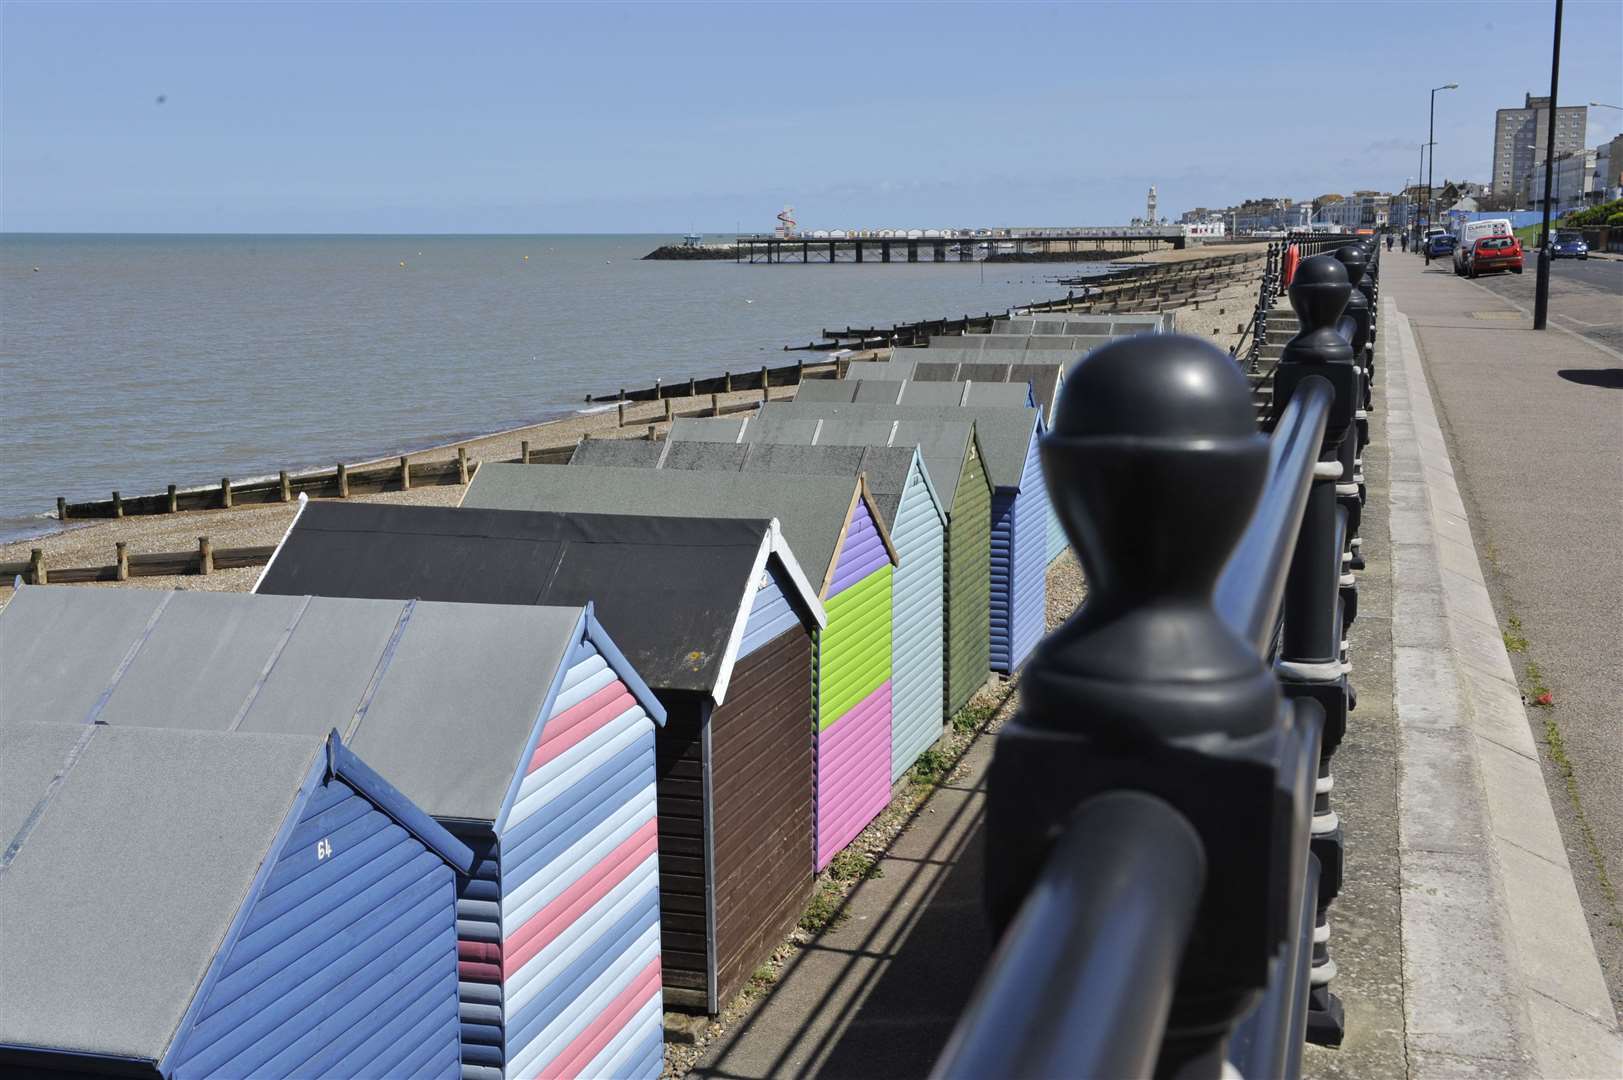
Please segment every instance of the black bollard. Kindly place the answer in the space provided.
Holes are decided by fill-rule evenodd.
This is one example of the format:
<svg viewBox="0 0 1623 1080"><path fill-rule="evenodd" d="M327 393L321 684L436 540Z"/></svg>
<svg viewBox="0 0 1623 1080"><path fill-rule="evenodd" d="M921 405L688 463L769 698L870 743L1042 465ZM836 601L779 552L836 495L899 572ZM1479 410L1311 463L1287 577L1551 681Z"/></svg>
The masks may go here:
<svg viewBox="0 0 1623 1080"><path fill-rule="evenodd" d="M1355 407L1361 395L1361 378L1353 348L1335 328L1353 291L1340 251L1303 260L1289 293L1300 321L1301 331L1284 348L1275 377L1274 418L1280 414L1298 383L1315 375L1330 380L1335 393L1286 588L1285 615L1278 670L1286 695L1316 700L1326 713L1310 849L1320 862L1321 872L1307 1028L1309 1041L1333 1045L1340 1043L1345 1028L1341 1004L1327 989L1335 968L1328 951L1328 905L1339 891L1343 862L1342 829L1329 801L1333 782L1331 759L1345 732L1350 697L1341 644L1349 611L1356 613L1356 600L1344 592L1343 546L1337 546L1338 520L1347 514L1337 499L1345 465L1344 448L1353 435Z"/></svg>
<svg viewBox="0 0 1623 1080"><path fill-rule="evenodd" d="M1183 335L1142 335L1117 340L1090 353L1067 378L1041 458L1055 508L1083 565L1091 592L1081 609L1038 647L1025 669L1023 709L999 736L990 773L987 816L987 903L994 928L1006 928L1043 865L1057 831L1078 805L1095 795L1125 787L1149 792L1176 808L1199 833L1214 887L1205 891L1182 964L1155 1075L1189 1080L1219 1077L1230 1029L1266 984L1270 957L1282 940L1286 916L1276 886L1289 873L1288 806L1278 797L1287 745L1278 682L1255 651L1219 618L1213 606L1213 588L1259 500L1267 472L1268 441L1257 432L1248 381L1223 351Z"/></svg>

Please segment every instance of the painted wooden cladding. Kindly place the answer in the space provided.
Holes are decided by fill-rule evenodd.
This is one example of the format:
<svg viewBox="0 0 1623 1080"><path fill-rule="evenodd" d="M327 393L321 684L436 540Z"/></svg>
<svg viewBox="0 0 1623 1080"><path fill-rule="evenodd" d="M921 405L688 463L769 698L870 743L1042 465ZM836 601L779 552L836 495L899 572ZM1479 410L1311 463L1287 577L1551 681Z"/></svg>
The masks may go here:
<svg viewBox="0 0 1623 1080"><path fill-rule="evenodd" d="M661 968L654 735L652 721L592 645L578 645L529 763L501 840L501 885L503 1021L506 1077L593 1075L621 1060L639 1064L641 1049L660 1032Z"/></svg>
<svg viewBox="0 0 1623 1080"><path fill-rule="evenodd" d="M991 494L980 453L972 452L965 460L957 487L948 529L945 620L947 684L947 714L956 714L984 683L990 670L990 544Z"/></svg>
<svg viewBox="0 0 1623 1080"><path fill-rule="evenodd" d="M216 978L171 1058L175 1077L266 1075L414 1075L455 1077L458 1073L456 874L442 859L339 777L318 784L298 811L300 815L228 950L217 959Z"/></svg>
<svg viewBox="0 0 1623 1080"><path fill-rule="evenodd" d="M1036 439L1029 446L1022 477L1022 487L1015 522L1015 569L1013 585L1011 635L1013 667L1017 668L1029 655L1044 634L1046 617L1046 574L1049 556L1047 547L1052 510L1041 467Z"/></svg>
<svg viewBox="0 0 1623 1080"><path fill-rule="evenodd" d="M498 1080L503 1074L505 1040L502 1008L501 945L503 940L501 916L501 880L499 847L494 836L486 832L482 837L464 833L458 837L474 851L475 859L469 874L459 881L456 912L459 970L458 994L462 1044L462 1075L465 1080Z"/></svg>
<svg viewBox="0 0 1623 1080"><path fill-rule="evenodd" d="M795 607L775 572L770 569L763 569L752 602L738 656L740 660L766 644L775 640L783 633L803 626L802 617Z"/></svg>
<svg viewBox="0 0 1623 1080"><path fill-rule="evenodd" d="M893 573L892 688L892 747L891 780L898 779L941 734L943 718L945 529L916 459L890 528L900 561Z"/></svg>
<svg viewBox="0 0 1623 1080"><path fill-rule="evenodd" d="M828 625L821 637L819 657L820 692L818 706L819 728L828 728L891 676L892 639L891 630L893 568L887 563L827 602Z"/></svg>
<svg viewBox="0 0 1623 1080"><path fill-rule="evenodd" d="M738 663L727 701L712 714L710 722L711 815L715 915L716 1001L723 1003L738 990L794 926L810 894L813 876L814 781L811 678L812 640L798 621L788 630Z"/></svg>
<svg viewBox="0 0 1623 1080"><path fill-rule="evenodd" d="M657 789L662 960L664 986L674 1005L708 1007L711 960L708 942L708 910L711 900L708 880L703 738L704 710L708 707L697 694L667 701L667 722L656 734Z"/></svg>
<svg viewBox="0 0 1623 1080"><path fill-rule="evenodd" d="M1006 491L993 494L991 515L990 580L990 661L992 670L1007 674L1012 670L1011 608L1015 521L1018 494Z"/></svg>
<svg viewBox="0 0 1623 1080"><path fill-rule="evenodd" d="M850 516L833 575L824 599L831 599L844 590L853 586L881 567L889 564L890 557L866 503L859 500Z"/></svg>
<svg viewBox="0 0 1623 1080"><path fill-rule="evenodd" d="M887 680L831 726L819 732L817 754L817 870L821 870L889 803L890 719L891 685Z"/></svg>

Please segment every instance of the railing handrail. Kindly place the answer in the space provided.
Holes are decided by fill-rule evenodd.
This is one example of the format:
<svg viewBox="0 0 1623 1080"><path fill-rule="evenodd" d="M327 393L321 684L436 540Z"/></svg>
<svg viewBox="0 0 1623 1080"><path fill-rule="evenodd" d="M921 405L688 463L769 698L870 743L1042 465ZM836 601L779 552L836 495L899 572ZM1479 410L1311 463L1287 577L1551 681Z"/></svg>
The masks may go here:
<svg viewBox="0 0 1623 1080"><path fill-rule="evenodd" d="M1199 837L1180 811L1145 792L1122 790L1098 796L1080 806L997 949L985 977L932 1072L936 1080L981 1080L986 1077L1125 1077L1149 1075L1157 1061L1179 967L1205 880L1205 856Z"/></svg>
<svg viewBox="0 0 1623 1080"><path fill-rule="evenodd" d="M1300 383L1278 419L1271 439L1267 484L1253 517L1218 581L1215 606L1224 620L1262 655L1267 655L1278 622L1289 569L1334 395L1328 380L1313 378Z"/></svg>

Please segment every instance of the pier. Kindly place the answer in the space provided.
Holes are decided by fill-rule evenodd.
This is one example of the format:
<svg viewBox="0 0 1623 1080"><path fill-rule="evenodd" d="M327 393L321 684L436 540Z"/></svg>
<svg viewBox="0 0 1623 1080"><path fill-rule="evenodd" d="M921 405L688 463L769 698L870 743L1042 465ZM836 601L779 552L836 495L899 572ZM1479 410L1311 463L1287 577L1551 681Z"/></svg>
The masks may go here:
<svg viewBox="0 0 1623 1080"><path fill-rule="evenodd" d="M867 230L824 230L787 234L747 234L737 236L733 249L735 261L743 263L802 263L927 262L1019 260L1073 257L1080 259L1146 253L1166 247L1181 251L1187 242L1181 226L1129 226L1125 227L1072 227L1051 229Z"/></svg>

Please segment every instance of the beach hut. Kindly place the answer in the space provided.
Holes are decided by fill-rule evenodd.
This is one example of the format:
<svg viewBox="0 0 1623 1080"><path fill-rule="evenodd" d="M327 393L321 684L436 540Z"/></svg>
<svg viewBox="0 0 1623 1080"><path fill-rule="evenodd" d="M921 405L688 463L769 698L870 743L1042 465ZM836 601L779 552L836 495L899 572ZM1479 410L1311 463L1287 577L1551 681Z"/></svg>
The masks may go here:
<svg viewBox="0 0 1623 1080"><path fill-rule="evenodd" d="M76 712L64 703L49 722L0 722L0 832L8 843L0 868L0 1069L13 1076L145 1075L162 1077L336 1075L457 1077L459 1066L456 882L474 854L330 735L296 735L103 726L96 705Z"/></svg>
<svg viewBox="0 0 1623 1080"><path fill-rule="evenodd" d="M1037 451L1041 420L1035 407L928 406L822 403L793 401L764 403L749 425L769 429L781 423L801 424L816 420L907 421L924 426L972 420L994 492L991 507L990 657L992 670L1008 674L1018 668L1043 634L1046 615L1046 576L1050 506Z"/></svg>
<svg viewBox="0 0 1623 1080"><path fill-rule="evenodd" d="M94 716L102 724L278 734L340 733L343 743L474 852L472 870L459 884L456 918L463 1076L479 1079L523 1072L657 1077L661 1067L660 931L657 889L654 728L665 712L587 607L510 607L436 602L137 590L94 590L44 586L22 588L0 615L0 720ZM339 829L334 847L360 838Z"/></svg>
<svg viewBox="0 0 1623 1080"><path fill-rule="evenodd" d="M1068 365L1081 357L1063 358L1052 361L1009 363L997 360L982 361L979 353L936 357L937 350L901 350L914 355L883 361L850 363L844 376L845 380L916 380L922 382L977 383L1025 383L1030 390L1030 403L1038 407L1046 425L1050 421ZM969 404L991 404L1003 402L973 400Z"/></svg>
<svg viewBox="0 0 1623 1080"><path fill-rule="evenodd" d="M593 604L593 610L666 709L666 722L657 737L663 976L667 1003L716 1011L741 986L794 925L808 896L813 875L813 637L827 617L778 528L769 520L553 513L322 503L309 506L286 537L261 589L524 604Z"/></svg>
<svg viewBox="0 0 1623 1080"><path fill-rule="evenodd" d="M898 778L940 737L945 705L944 622L945 514L916 447L728 443L672 439L663 442L594 440L580 443L571 462L578 464L630 464L697 471L743 471L794 475L864 476L899 557L892 581L892 781ZM639 446L643 460L632 460L622 447Z"/></svg>
<svg viewBox="0 0 1623 1080"><path fill-rule="evenodd" d="M973 420L900 420L884 417L827 419L819 416L791 417L775 414L769 417L695 418L680 421L671 428L670 441L696 440L724 443L787 443L797 445L896 446L917 448L946 517L944 607L946 714L955 714L985 682L990 666L990 528L992 489Z"/></svg>
<svg viewBox="0 0 1623 1080"><path fill-rule="evenodd" d="M575 466L562 467L492 464L481 467L463 500L463 507L549 511L572 514L633 511L642 516L778 519L783 535L827 612L816 655L816 867L821 870L889 802L891 757L892 583L897 554L864 479L805 475L793 479L754 473L705 473L625 467Z"/></svg>

